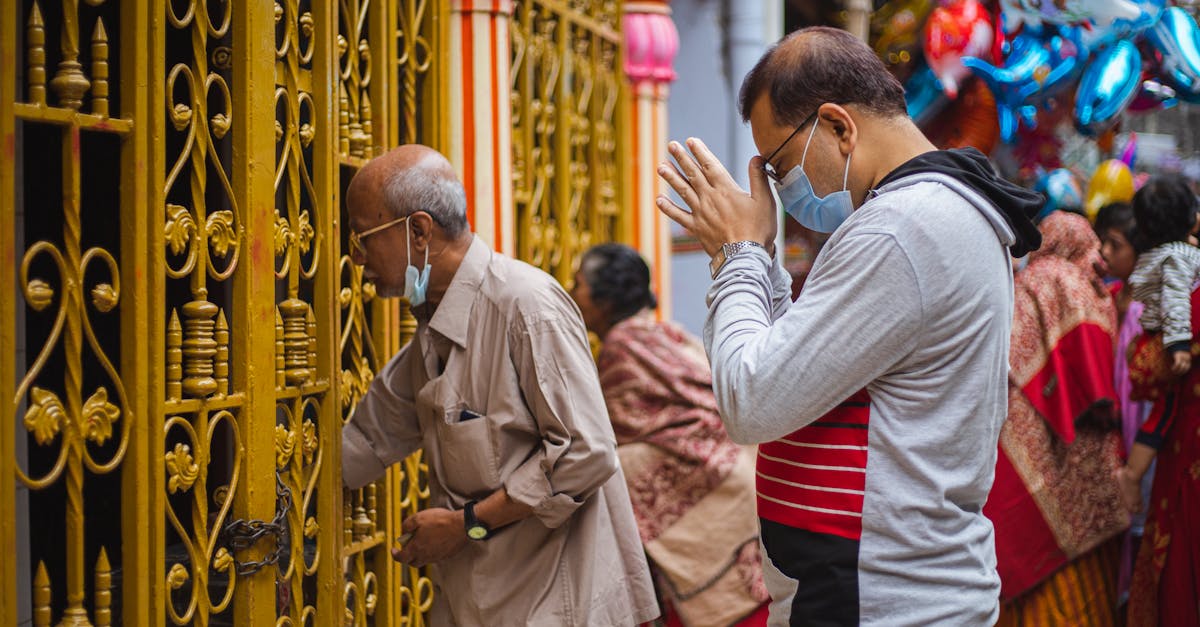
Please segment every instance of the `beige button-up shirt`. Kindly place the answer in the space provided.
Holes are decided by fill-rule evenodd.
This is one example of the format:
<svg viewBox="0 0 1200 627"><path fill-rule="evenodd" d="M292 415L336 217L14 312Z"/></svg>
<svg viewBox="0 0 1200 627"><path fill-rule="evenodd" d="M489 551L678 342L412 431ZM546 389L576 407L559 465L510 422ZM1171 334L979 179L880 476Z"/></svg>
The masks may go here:
<svg viewBox="0 0 1200 627"><path fill-rule="evenodd" d="M494 253L476 237L431 320L419 324L416 338L387 363L343 431L343 471L346 484L356 488L380 477L385 469L423 446L429 469L432 507L461 509L468 500L481 500L502 486L513 500L532 506L534 516L496 531L487 541L475 542L431 570L437 587L432 626L630 626L653 619L659 612L595 368L580 313L563 289L547 273Z"/></svg>

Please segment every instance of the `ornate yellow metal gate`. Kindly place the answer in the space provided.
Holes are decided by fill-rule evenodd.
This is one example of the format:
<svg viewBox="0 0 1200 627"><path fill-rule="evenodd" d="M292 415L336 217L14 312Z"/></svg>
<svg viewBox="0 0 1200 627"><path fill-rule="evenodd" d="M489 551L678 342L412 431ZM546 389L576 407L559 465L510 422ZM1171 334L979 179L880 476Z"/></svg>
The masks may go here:
<svg viewBox="0 0 1200 627"><path fill-rule="evenodd" d="M650 239L627 154L640 154L621 62L621 1L607 0L0 0L0 260L7 275L0 301L0 476L0 627L28 620L32 625L422 625L435 591L425 571L396 565L389 551L402 519L418 509L429 490L419 453L373 485L351 493L341 487L340 431L379 367L411 337L416 325L402 303L380 301L348 256L342 195L352 176L371 156L399 143L422 142L471 160L463 134L488 131L498 160L512 159L514 207L495 207L492 241L516 242L516 253L569 284L583 248L600 241ZM510 74L492 73L492 91L453 86L452 21L468 32L478 22L478 49L511 56ZM493 128L450 130L450 93L470 93L490 112ZM467 187L510 184L474 171ZM511 114L511 135L494 127Z"/></svg>
<svg viewBox="0 0 1200 627"><path fill-rule="evenodd" d="M1 566L0 624L56 624L421 625L434 591L424 572L395 565L387 551L403 516L415 511L427 490L419 455L376 484L351 494L340 486L340 431L379 365L410 337L414 324L399 303L380 303L347 256L341 195L356 170L376 152L401 142L441 143L437 116L445 90L440 51L448 8L445 0L83 0L0 0L0 135L5 153L0 169L0 248L11 289L0 301L0 468L17 479L0 481L0 545L11 553Z"/></svg>
<svg viewBox="0 0 1200 627"><path fill-rule="evenodd" d="M621 168L618 156L630 154L630 142L622 120L624 94L621 68L620 3L616 0L517 0L512 20L513 162L513 194L516 213L518 257L549 272L565 284L572 284L581 253L594 244L615 240L629 241L633 223L622 209L630 167Z"/></svg>

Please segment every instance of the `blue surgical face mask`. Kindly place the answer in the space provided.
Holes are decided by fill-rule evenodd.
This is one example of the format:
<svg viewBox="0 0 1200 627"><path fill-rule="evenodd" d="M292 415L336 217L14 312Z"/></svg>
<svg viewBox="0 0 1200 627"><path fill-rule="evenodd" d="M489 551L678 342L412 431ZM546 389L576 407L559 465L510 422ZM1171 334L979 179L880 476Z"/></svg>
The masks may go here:
<svg viewBox="0 0 1200 627"><path fill-rule="evenodd" d="M411 263L411 231L409 227L410 221L406 226L406 250L408 254L409 264L406 269L404 296L409 302L412 307L417 307L425 303L431 268L428 262L429 254L428 246L426 250L423 268L420 270Z"/></svg>
<svg viewBox="0 0 1200 627"><path fill-rule="evenodd" d="M854 209L853 202L847 187L850 162L850 155L847 160L843 184L843 190L832 193L822 198L817 197L808 178L803 169L807 154L818 124L814 122L802 156L801 164L792 168L777 185L777 192L786 213L805 227L817 232L832 233L850 216Z"/></svg>

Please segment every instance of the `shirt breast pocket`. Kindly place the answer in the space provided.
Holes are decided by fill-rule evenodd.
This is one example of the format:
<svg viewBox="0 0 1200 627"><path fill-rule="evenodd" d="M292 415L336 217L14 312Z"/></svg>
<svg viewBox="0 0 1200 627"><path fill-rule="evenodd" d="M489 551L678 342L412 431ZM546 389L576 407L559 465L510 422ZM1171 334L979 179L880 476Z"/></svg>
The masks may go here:
<svg viewBox="0 0 1200 627"><path fill-rule="evenodd" d="M482 498L500 487L498 460L492 422L487 416L475 412L460 403L447 409L437 424L441 479L447 490L456 495L471 498Z"/></svg>

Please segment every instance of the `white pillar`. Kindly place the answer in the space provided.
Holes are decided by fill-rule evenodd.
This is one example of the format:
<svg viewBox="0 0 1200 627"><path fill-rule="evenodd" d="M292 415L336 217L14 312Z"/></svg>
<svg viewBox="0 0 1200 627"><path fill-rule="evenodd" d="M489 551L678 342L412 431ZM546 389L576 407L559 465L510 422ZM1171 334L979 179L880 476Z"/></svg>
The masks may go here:
<svg viewBox="0 0 1200 627"><path fill-rule="evenodd" d="M449 30L449 58L450 82L449 115L450 133L449 158L461 177L467 192L468 212L473 230L495 250L511 256L515 253L515 232L512 193L512 158L510 81L511 61L509 24L513 11L513 0L452 0Z"/></svg>

